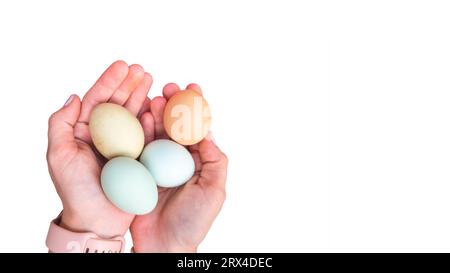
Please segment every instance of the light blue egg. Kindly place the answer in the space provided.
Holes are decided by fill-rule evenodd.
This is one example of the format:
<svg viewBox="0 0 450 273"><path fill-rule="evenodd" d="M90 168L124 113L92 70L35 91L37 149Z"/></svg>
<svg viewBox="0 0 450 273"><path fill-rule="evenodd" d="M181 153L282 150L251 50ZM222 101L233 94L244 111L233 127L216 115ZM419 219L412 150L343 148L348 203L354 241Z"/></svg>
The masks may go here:
<svg viewBox="0 0 450 273"><path fill-rule="evenodd" d="M157 203L158 197L158 193L156 184L152 176L146 168L139 162L133 159L126 157L117 157L108 161L103 168L101 174L101 183L104 193L111 202L120 209L128 213L141 215L148 213L154 209Z"/></svg>
<svg viewBox="0 0 450 273"><path fill-rule="evenodd" d="M195 163L189 151L183 146L171 140L161 139L162 140L157 140L150 143L145 147L140 157L140 161L145 165L155 179L158 186L165 187L174 187L179 186L185 183L193 176L195 169Z"/></svg>

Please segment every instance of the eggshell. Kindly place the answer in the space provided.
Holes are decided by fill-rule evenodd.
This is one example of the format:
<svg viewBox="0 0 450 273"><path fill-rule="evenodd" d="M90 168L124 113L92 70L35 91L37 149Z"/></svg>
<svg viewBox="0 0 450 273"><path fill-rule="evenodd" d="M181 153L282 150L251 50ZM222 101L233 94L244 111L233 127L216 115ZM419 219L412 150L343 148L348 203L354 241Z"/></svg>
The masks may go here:
<svg viewBox="0 0 450 273"><path fill-rule="evenodd" d="M107 162L103 168L101 174L101 184L104 192L107 197L115 206L124 211L131 214L137 214L139 215L148 213L154 209L157 203L158 197L157 187L152 176L146 168L139 162L133 159L126 157L116 157Z"/></svg>
<svg viewBox="0 0 450 273"><path fill-rule="evenodd" d="M188 90L178 92L171 97L165 106L163 123L166 133L175 141L183 145L192 145L201 141L208 133L211 123L211 115L209 106L206 100L202 96L198 91Z"/></svg>
<svg viewBox="0 0 450 273"><path fill-rule="evenodd" d="M160 139L147 144L140 157L140 160L154 177L158 186L165 187L174 187L179 186L185 183L193 176L195 169L195 163L189 151L183 146L173 141L164 139Z"/></svg>
<svg viewBox="0 0 450 273"><path fill-rule="evenodd" d="M144 132L139 120L126 109L120 105L109 103L103 103L96 106L92 111L89 123L90 132L94 145L101 154L108 159L119 156L125 156L133 158L137 158L140 154L144 145Z"/></svg>

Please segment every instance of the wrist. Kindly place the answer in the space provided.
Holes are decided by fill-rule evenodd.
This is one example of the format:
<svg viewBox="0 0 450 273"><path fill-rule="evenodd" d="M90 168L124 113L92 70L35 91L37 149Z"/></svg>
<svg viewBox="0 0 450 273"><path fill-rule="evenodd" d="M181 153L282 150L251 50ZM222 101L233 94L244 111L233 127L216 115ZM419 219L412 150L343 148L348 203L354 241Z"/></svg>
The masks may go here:
<svg viewBox="0 0 450 273"><path fill-rule="evenodd" d="M123 228L115 226L114 223L108 222L101 219L88 219L80 216L67 210L63 210L61 217L61 220L59 224L62 228L69 230L73 232L91 232L103 238L111 238L117 236L123 236L127 232Z"/></svg>
<svg viewBox="0 0 450 273"><path fill-rule="evenodd" d="M124 251L125 243L123 236L117 236L106 238L104 238L92 232L75 232L66 228L67 225L61 222L62 215L51 222L47 235L46 244L50 253L56 252L57 253L121 253Z"/></svg>

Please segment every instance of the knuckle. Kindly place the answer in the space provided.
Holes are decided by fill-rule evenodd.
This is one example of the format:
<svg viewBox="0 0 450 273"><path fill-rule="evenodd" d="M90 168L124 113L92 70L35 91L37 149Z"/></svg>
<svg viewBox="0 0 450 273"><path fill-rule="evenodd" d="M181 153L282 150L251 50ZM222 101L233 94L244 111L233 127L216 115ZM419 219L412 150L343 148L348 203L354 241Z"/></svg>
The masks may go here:
<svg viewBox="0 0 450 273"><path fill-rule="evenodd" d="M66 153L63 145L59 144L57 145L53 145L48 148L47 152L46 157L48 164L53 166L54 165L59 163Z"/></svg>
<svg viewBox="0 0 450 273"><path fill-rule="evenodd" d="M226 200L227 194L225 188L219 188L217 187L213 190L215 190L215 198L216 200L221 202L222 203Z"/></svg>
<svg viewBox="0 0 450 273"><path fill-rule="evenodd" d="M54 152L51 150L49 148L46 155L47 163L51 166L55 165L55 164L57 161L57 159Z"/></svg>
<svg viewBox="0 0 450 273"><path fill-rule="evenodd" d="M228 166L229 160L228 156L224 153L222 153L222 161L224 162L225 166Z"/></svg>
<svg viewBox="0 0 450 273"><path fill-rule="evenodd" d="M48 122L49 126L51 126L57 121L58 117L57 113L53 113L49 118Z"/></svg>
<svg viewBox="0 0 450 273"><path fill-rule="evenodd" d="M48 162L50 162L51 158L51 156L49 150L50 149L47 149L46 156L47 163Z"/></svg>
<svg viewBox="0 0 450 273"><path fill-rule="evenodd" d="M222 201L225 201L227 196L226 190L224 188L221 192L221 197Z"/></svg>

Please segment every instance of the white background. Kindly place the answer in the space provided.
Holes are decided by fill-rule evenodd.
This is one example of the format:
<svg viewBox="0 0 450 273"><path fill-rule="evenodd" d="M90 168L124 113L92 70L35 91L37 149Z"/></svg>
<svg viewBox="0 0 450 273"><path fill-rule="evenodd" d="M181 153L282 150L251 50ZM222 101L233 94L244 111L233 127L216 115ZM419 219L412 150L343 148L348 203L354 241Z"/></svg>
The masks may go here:
<svg viewBox="0 0 450 273"><path fill-rule="evenodd" d="M44 242L49 222L62 209L48 174L45 159L48 116L62 105L73 91L82 96L104 69L117 58L142 65L155 77L150 96L160 95L163 84L173 81L184 85L190 82L200 83L211 106L213 117L213 131L217 141L230 158L227 202L199 250L204 251L307 252L450 251L450 4L446 1L206 1L0 1L0 142L1 148L0 163L0 251L46 252Z"/></svg>

